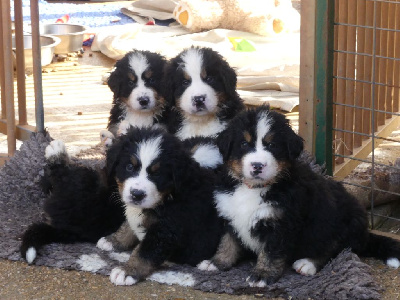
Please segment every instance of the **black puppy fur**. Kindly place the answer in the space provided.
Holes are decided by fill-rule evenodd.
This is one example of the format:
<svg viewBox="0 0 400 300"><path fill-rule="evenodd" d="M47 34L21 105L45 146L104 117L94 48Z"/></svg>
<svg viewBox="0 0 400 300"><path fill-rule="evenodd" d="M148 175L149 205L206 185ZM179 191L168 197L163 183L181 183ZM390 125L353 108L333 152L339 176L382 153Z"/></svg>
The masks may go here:
<svg viewBox="0 0 400 300"><path fill-rule="evenodd" d="M125 219L123 205L113 197L109 187L109 183L104 172L71 163L62 142L54 141L47 147L52 149L56 148L60 150L47 157L47 163L44 176L41 182L43 190L47 195L44 204L44 210L47 221L32 224L24 233L20 250L23 258L32 263L37 255L37 251L44 245L52 243L96 242L102 236L116 231Z"/></svg>
<svg viewBox="0 0 400 300"><path fill-rule="evenodd" d="M168 131L178 136L181 140L196 136L215 136L224 129L228 121L244 108L244 105L236 90L237 77L235 72L219 53L209 48L192 47L183 51L174 58L169 61L165 69L164 82L164 93L169 109L169 115L167 119Z"/></svg>
<svg viewBox="0 0 400 300"><path fill-rule="evenodd" d="M200 268L206 270L227 269L233 266L241 256L244 249L250 250L257 255L257 262L249 279L250 285L260 287L278 280L286 268L291 265L298 272L304 275L312 275L345 248L350 248L358 255L375 257L383 260L393 267L398 267L400 255L400 244L394 240L368 232L367 212L353 196L346 191L341 183L317 174L297 159L303 148L303 141L291 128L285 116L266 107L261 107L243 112L231 121L228 127L219 137L219 145L229 172L224 184L220 186L215 194L216 207L219 213L232 227L224 236L216 255L209 261L202 262Z"/></svg>
<svg viewBox="0 0 400 300"><path fill-rule="evenodd" d="M176 137L158 129L137 128L131 127L126 135L119 136L107 152L107 165L117 184L116 189L126 207L127 222L114 234L99 240L98 246L104 250L121 250L134 249L128 262L119 268L114 269L110 276L112 282L118 285L128 285L133 284L149 275L166 260L184 264L195 265L214 254L218 245L222 231L222 221L218 216L213 203L214 184L213 179L214 173L200 167L198 163L193 160L190 153Z"/></svg>
<svg viewBox="0 0 400 300"><path fill-rule="evenodd" d="M165 102L162 92L162 81L166 59L159 54L147 51L134 50L129 52L115 64L115 68L108 78L108 85L113 93L113 102L109 118L107 129L116 137L120 122L126 119L132 125L141 127L144 126L151 126L161 122L163 110L164 110Z"/></svg>

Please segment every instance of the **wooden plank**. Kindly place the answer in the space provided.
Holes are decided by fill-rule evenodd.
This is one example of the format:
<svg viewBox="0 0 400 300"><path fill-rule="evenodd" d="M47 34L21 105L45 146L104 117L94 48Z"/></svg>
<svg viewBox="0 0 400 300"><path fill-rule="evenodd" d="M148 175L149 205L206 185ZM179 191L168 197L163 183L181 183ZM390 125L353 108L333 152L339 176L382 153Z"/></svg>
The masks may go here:
<svg viewBox="0 0 400 300"><path fill-rule="evenodd" d="M396 14L396 4L392 3L387 3L388 9L388 27L391 31L387 32L387 56L394 59L395 46L394 42L395 38L395 32L392 30L395 30ZM385 97L386 101L386 111L393 112L393 100L394 102L393 96L394 86L395 82L393 81L394 63L392 60L387 60L386 69L387 73L386 76L386 93ZM392 118L390 114L386 114L386 119Z"/></svg>
<svg viewBox="0 0 400 300"><path fill-rule="evenodd" d="M3 69L4 83L3 87L8 87L5 90L6 116L7 122L7 135L8 155L14 155L16 148L15 123L15 110L14 105L13 82L13 77L14 73L13 71L12 56L13 58L12 49L11 17L10 14L10 1L2 1L2 6L0 22L2 22L2 29L3 49Z"/></svg>
<svg viewBox="0 0 400 300"><path fill-rule="evenodd" d="M381 236L385 236L396 240L400 242L400 236L389 232L385 232L377 230L369 230L373 233Z"/></svg>
<svg viewBox="0 0 400 300"><path fill-rule="evenodd" d="M387 96L387 68L388 60L384 58L376 58L379 62L379 67L377 71L378 73L377 82L385 85L383 86L381 85L377 86L378 94L378 109L382 111L388 111L386 106ZM388 22L389 10L388 3L383 2L378 4L379 9L376 14L380 15L380 20L377 26L383 28L388 28ZM388 30L380 30L379 50L379 54L377 54L381 56L388 57ZM380 126L385 124L386 114L378 111L377 115L378 125Z"/></svg>
<svg viewBox="0 0 400 300"><path fill-rule="evenodd" d="M356 160L353 160L347 157L344 162L340 165L336 166L334 175L335 179L342 180L354 170L361 162ZM380 128L375 134L375 136L385 138L389 136L400 124L400 117L398 116L386 121L386 125L380 127ZM363 142L362 146L354 150L353 157L359 159L365 159L372 151L372 138ZM378 147L383 141L383 139L375 138L374 141L374 148Z"/></svg>
<svg viewBox="0 0 400 300"><path fill-rule="evenodd" d="M6 154L0 153L0 166L3 166L10 157L9 158L8 154Z"/></svg>
<svg viewBox="0 0 400 300"><path fill-rule="evenodd" d="M354 132L354 128L355 118L354 120L355 109L351 107L345 107L345 122L344 127L346 131L350 131L347 133L344 133L344 143L345 147L344 151L345 155L351 155L353 151L354 143L354 134L350 132ZM347 28L346 45L346 50L350 52L356 52L356 27L350 26ZM357 4L356 0L348 0L347 5L347 23L352 25L356 25L357 21ZM345 96L344 100L347 105L354 106L355 102L355 82L352 80L346 80L346 85ZM356 58L354 54L346 54L346 78L355 79L355 58Z"/></svg>
<svg viewBox="0 0 400 300"><path fill-rule="evenodd" d="M34 132L36 132L36 127L29 125L17 125L15 129L15 133L16 139L23 141L29 139L31 134ZM7 135L7 121L4 119L0 119L0 133Z"/></svg>
<svg viewBox="0 0 400 300"><path fill-rule="evenodd" d="M394 61L393 80L394 84L393 97L393 111L395 112L399 112L400 100L400 61ZM393 42L395 49L394 57L400 59L400 32L396 32L395 31L394 44ZM398 1L395 6L395 30L400 31L400 1Z"/></svg>
<svg viewBox="0 0 400 300"><path fill-rule="evenodd" d="M14 0L15 29L16 60L17 83L18 101L18 106L19 124L24 125L28 124L27 123L26 98L25 75L25 66L24 51L23 28L22 0Z"/></svg>
<svg viewBox="0 0 400 300"><path fill-rule="evenodd" d="M364 58L364 71L363 73L365 81L372 82L373 76L372 72L373 66L372 68L373 61L372 57L366 56ZM363 110L363 128L362 132L368 135L372 133L372 115L370 110ZM374 3L371 1L366 1L365 26L373 26L374 14ZM366 54L373 55L373 29L365 29L365 41L366 41L364 50ZM367 108L372 108L372 84L363 84L364 106ZM364 139L368 139L366 136Z"/></svg>
<svg viewBox="0 0 400 300"><path fill-rule="evenodd" d="M1 97L0 95L1 103L1 113L0 118L5 119L6 117L6 103L5 88L1 88L6 86L5 85L4 66L3 56L4 58L3 37L3 23L0 19L0 81ZM4 10L3 5L5 5L4 1L0 1L0 11ZM0 15L1 17L1 12Z"/></svg>
<svg viewBox="0 0 400 300"><path fill-rule="evenodd" d="M337 49L342 51L346 51L347 47L347 27L342 25L338 25L337 33ZM338 16L338 21L341 23L347 23L347 0L337 0L338 4L336 13ZM338 53L337 56L337 66L336 75L340 77L346 77L346 54ZM344 146L344 133L339 131L335 133L334 151L338 154L345 155ZM337 82L336 99L335 99L337 103L343 103L346 96L345 92L346 90L346 82L342 79L338 79ZM336 125L338 129L344 129L345 119L345 108L339 104L336 108ZM339 157L335 157L335 163L339 164L343 163L343 158Z"/></svg>
<svg viewBox="0 0 400 300"><path fill-rule="evenodd" d="M380 105L382 92L381 91L382 89L380 85L375 85L374 96L374 110L379 109ZM380 82L381 75L380 74L382 62L382 59L378 58L375 58L375 70L374 79L375 83ZM375 11L374 15L376 22L376 27L381 27L381 9L382 3L378 2L374 2L375 4ZM375 55L381 55L381 30L375 29L375 38L376 42L374 52L375 50ZM383 125L381 122L382 118L379 118L379 113L374 112L374 118L373 131L378 131L378 126Z"/></svg>
<svg viewBox="0 0 400 300"><path fill-rule="evenodd" d="M363 84L360 80L365 81L364 70L364 57L359 54L356 58L356 79L357 81L355 85L355 105L360 107L364 107L364 97ZM357 25L361 26L365 26L366 0L357 0ZM357 27L357 46L356 53L364 53L365 49L365 29L361 27ZM354 131L362 133L363 131L363 125L365 121L363 118L364 114L362 109L355 109L355 118ZM358 134L354 134L354 148L359 148L362 144L362 136Z"/></svg>
<svg viewBox="0 0 400 300"><path fill-rule="evenodd" d="M315 88L314 84L315 80L314 72L315 58L315 0L303 0L301 7L301 17L300 50L300 77L299 100L299 135L305 140L305 149L311 153L315 153L314 145L315 146L314 122L314 101L315 97L314 92Z"/></svg>

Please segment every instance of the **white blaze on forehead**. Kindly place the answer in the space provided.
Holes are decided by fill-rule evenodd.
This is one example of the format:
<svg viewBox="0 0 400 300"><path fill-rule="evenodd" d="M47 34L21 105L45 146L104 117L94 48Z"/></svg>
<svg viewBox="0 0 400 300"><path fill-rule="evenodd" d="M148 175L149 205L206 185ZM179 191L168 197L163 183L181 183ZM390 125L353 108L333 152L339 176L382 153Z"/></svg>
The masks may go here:
<svg viewBox="0 0 400 300"><path fill-rule="evenodd" d="M141 169L140 174L143 174L143 172L146 172L147 167L151 165L152 161L153 161L160 155L161 151L161 148L162 136L155 137L157 138L147 140L141 143L139 143L138 148L138 155L142 165Z"/></svg>
<svg viewBox="0 0 400 300"><path fill-rule="evenodd" d="M149 65L149 64L146 57L140 53L136 53L136 54L130 56L129 59L129 64L131 68L135 73L138 78L138 80L140 79L142 74L148 69Z"/></svg>
<svg viewBox="0 0 400 300"><path fill-rule="evenodd" d="M182 55L182 59L184 63L184 71L193 79L191 80L195 79L200 78L201 70L202 72L203 60L203 56L201 52L199 50L195 49L188 49L187 52Z"/></svg>
<svg viewBox="0 0 400 300"><path fill-rule="evenodd" d="M126 203L130 203L132 199L131 192L133 189L142 190L145 194L145 198L140 202L139 206L143 208L150 208L157 204L162 197L161 193L159 192L155 183L148 178L147 169L156 158L161 154L161 148L162 136L157 137L138 144L138 157L141 162L141 168L139 173L137 176L129 178L124 182L124 186L122 192L122 200Z"/></svg>
<svg viewBox="0 0 400 300"><path fill-rule="evenodd" d="M262 141L266 134L270 131L271 127L271 121L268 117L268 114L263 112L259 116L257 126L257 140L256 147L257 151L263 149Z"/></svg>

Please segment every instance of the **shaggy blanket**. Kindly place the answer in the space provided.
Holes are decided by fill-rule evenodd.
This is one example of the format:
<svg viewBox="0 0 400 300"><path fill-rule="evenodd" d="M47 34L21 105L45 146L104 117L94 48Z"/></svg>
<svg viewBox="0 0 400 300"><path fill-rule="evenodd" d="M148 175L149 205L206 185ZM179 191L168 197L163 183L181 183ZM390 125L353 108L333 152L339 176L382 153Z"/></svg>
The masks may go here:
<svg viewBox="0 0 400 300"><path fill-rule="evenodd" d="M245 263L229 271L223 272L205 272L189 266L183 265L165 264L162 269L147 279L167 284L177 284L208 292L235 294L262 294L266 297L279 297L299 299L379 299L381 290L372 277L369 266L364 263L354 254L350 250L345 250L334 259L317 274L311 277L301 276L290 270L277 282L265 288L250 288L245 280L249 276L249 272L252 267L252 262ZM42 205L44 196L38 185L45 164L44 150L51 139L49 135L39 134L33 134L30 140L23 143L19 151L0 170L0 258L12 260L22 260L19 251L21 236L28 226L32 223L43 219ZM90 243L78 243L76 244L51 244L46 246L41 250L35 264L66 269L73 269L87 271L104 275L108 275L112 269L128 259L130 253L103 252ZM104 162L101 149L97 147L79 153L73 161L95 167L100 166Z"/></svg>

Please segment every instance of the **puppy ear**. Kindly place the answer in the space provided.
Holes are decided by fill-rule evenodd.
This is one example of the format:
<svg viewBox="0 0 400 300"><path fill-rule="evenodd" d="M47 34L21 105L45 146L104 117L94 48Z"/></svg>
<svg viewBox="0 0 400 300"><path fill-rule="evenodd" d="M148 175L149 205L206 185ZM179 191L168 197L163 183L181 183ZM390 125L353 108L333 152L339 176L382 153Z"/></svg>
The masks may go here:
<svg viewBox="0 0 400 300"><path fill-rule="evenodd" d="M298 135L290 128L290 133L288 134L287 147L288 145L289 158L292 160L294 160L298 158L303 150L304 146L303 139Z"/></svg>
<svg viewBox="0 0 400 300"><path fill-rule="evenodd" d="M109 149L107 149L106 156L106 164L107 178L109 179L113 179L115 175L115 169L120 155L125 146L126 142L126 138L125 136L121 136L117 138L116 138L113 143Z"/></svg>
<svg viewBox="0 0 400 300"><path fill-rule="evenodd" d="M121 82L120 81L121 76L118 68L118 63L117 63L114 69L111 73L107 81L107 83L112 92L113 92L115 98L119 93L120 85Z"/></svg>
<svg viewBox="0 0 400 300"><path fill-rule="evenodd" d="M167 103L167 105L171 106L171 107L175 105L175 97L174 99L175 87L174 81L175 79L175 75L177 68L177 67L173 60L165 64L164 73L162 84L162 93Z"/></svg>
<svg viewBox="0 0 400 300"><path fill-rule="evenodd" d="M219 69L219 74L222 79L224 85L225 91L229 98L233 98L237 97L236 90L237 81L237 77L236 73L233 68L230 67L227 62L224 62L223 67Z"/></svg>
<svg viewBox="0 0 400 300"><path fill-rule="evenodd" d="M233 139L232 141L233 133L232 129L228 128L227 128L218 135L217 140L217 145L222 155L223 159L225 163L229 158L231 154Z"/></svg>

